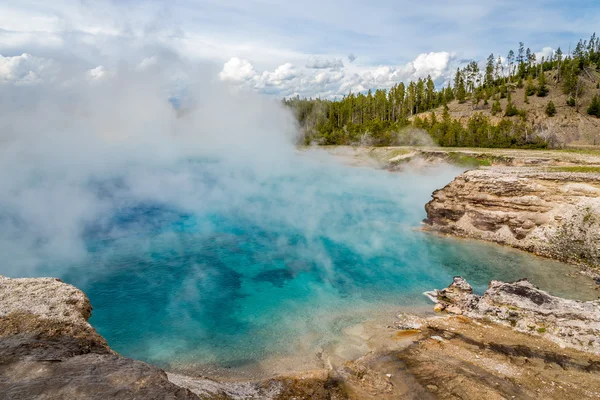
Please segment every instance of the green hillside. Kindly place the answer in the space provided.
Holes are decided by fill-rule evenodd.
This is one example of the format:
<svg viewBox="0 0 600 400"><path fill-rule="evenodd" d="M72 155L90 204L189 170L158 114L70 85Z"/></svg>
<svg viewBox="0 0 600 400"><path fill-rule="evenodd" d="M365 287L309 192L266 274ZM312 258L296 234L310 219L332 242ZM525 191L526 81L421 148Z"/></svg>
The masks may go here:
<svg viewBox="0 0 600 400"><path fill-rule="evenodd" d="M537 148L558 147L569 145L600 145L600 39L594 35L588 40L579 42L571 54L564 54L560 48L548 59L537 60L535 55L521 43L516 52L511 50L504 60L490 54L483 70L475 60L456 71L453 81L443 88L437 88L430 77L406 84L401 82L389 89L370 90L366 93L350 93L340 99L332 100L297 98L284 99L284 103L293 110L304 134L303 144L372 145L378 146L432 144L444 146Z"/></svg>

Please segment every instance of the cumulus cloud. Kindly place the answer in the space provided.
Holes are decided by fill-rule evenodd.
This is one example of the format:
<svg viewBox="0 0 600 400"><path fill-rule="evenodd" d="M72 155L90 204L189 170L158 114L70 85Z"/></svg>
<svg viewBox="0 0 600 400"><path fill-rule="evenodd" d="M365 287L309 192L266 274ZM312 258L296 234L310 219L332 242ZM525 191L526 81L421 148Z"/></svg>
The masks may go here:
<svg viewBox="0 0 600 400"><path fill-rule="evenodd" d="M341 59L327 59L319 57L310 57L306 64L306 68L313 69L337 69L345 67Z"/></svg>
<svg viewBox="0 0 600 400"><path fill-rule="evenodd" d="M93 80L100 80L105 78L108 76L108 72L106 68L101 65L89 70L88 73L89 78Z"/></svg>
<svg viewBox="0 0 600 400"><path fill-rule="evenodd" d="M350 63L353 63L356 59L357 57L352 53L351 52L348 56L348 59Z"/></svg>
<svg viewBox="0 0 600 400"><path fill-rule="evenodd" d="M219 76L221 80L225 81L242 82L254 77L256 74L254 67L248 60L233 57L227 62L225 64L222 71L220 72Z"/></svg>
<svg viewBox="0 0 600 400"><path fill-rule="evenodd" d="M233 58L224 64L223 68L219 75L222 80L244 85L273 94L287 96L299 94L308 96L335 97L346 94L350 91L361 92L369 89L388 88L398 83L430 76L438 83L442 83L449 79L454 69L455 54L448 52L434 52L421 54L411 62L398 66L358 67L345 67L340 59L329 60L316 57L311 57L304 70L298 70L290 63L284 64L271 71L258 72L250 61Z"/></svg>
<svg viewBox="0 0 600 400"><path fill-rule="evenodd" d="M247 60L244 60L234 57L224 64L223 68L219 74L220 79L231 83L245 85L251 88L273 92L273 88L284 91L289 88L291 82L300 76L292 63L286 63L277 67L274 71L264 71L261 73L257 72L252 63Z"/></svg>
<svg viewBox="0 0 600 400"><path fill-rule="evenodd" d="M550 58L550 57L554 55L555 51L552 47L545 47L540 51L535 53L537 62L541 62L542 57L546 60Z"/></svg>
<svg viewBox="0 0 600 400"><path fill-rule="evenodd" d="M441 76L446 71L451 60L455 55L454 53L444 52L429 52L431 53L421 54L411 63L413 70L413 77L419 78L423 78L429 75L435 80Z"/></svg>
<svg viewBox="0 0 600 400"><path fill-rule="evenodd" d="M25 53L19 56L7 57L0 55L0 83L29 84L38 82L45 78L53 76L56 71L53 61L47 59L35 57L29 54Z"/></svg>
<svg viewBox="0 0 600 400"><path fill-rule="evenodd" d="M157 65L158 60L156 56L150 56L152 57L147 57L142 60L138 66L139 71L140 70L146 70L153 67L153 66Z"/></svg>

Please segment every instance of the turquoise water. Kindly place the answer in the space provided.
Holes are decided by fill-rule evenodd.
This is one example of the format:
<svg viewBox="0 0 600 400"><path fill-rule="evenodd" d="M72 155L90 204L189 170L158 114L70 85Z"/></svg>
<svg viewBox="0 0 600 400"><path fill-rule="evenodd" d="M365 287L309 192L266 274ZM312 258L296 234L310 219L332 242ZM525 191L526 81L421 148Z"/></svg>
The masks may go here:
<svg viewBox="0 0 600 400"><path fill-rule="evenodd" d="M563 266L514 251L479 243L441 238L416 230L425 216L423 207L434 189L442 187L461 171L446 168L403 173L348 167L309 157L302 157L280 165L256 167L217 159L187 160L169 167L169 185L165 185L165 175L157 175L143 190L131 183L137 174L88 181L91 194L102 200L104 212L85 224L81 234L86 257L66 265L60 262L44 265L38 274L58 276L86 291L94 308L91 322L118 353L166 367L212 364L219 368L234 368L299 351L311 351L336 340L342 329L368 317L369 313L392 307L418 308L428 304L421 292L447 286L455 275L463 275L481 292L490 279L517 279L525 276L560 295L574 290L557 270Z"/></svg>

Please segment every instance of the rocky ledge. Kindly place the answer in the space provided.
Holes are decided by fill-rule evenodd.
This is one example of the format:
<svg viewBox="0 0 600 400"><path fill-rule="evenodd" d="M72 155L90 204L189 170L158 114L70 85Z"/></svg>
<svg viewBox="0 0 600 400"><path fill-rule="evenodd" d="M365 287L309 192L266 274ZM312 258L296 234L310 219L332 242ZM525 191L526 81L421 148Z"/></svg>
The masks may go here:
<svg viewBox="0 0 600 400"><path fill-rule="evenodd" d="M88 323L92 308L88 299L80 290L57 279L46 278L26 279L10 279L0 276L0 397L7 399L151 399L199 399L195 394L170 382L165 372L156 367L120 356L112 351L104 340Z"/></svg>
<svg viewBox="0 0 600 400"><path fill-rule="evenodd" d="M104 338L87 322L91 315L92 308L88 299L82 291L55 278L35 278L13 279L0 276L0 399L30 400L157 399L293 399L319 399L344 398L336 381L329 379L327 372L310 373L294 377L278 377L258 382L232 382L222 383L210 379L169 374L157 367L121 356L110 349Z"/></svg>
<svg viewBox="0 0 600 400"><path fill-rule="evenodd" d="M219 382L208 378L167 374L159 368L123 357L111 351L106 342L87 322L91 312L90 302L81 291L56 279L11 279L0 277L0 398L19 399L336 399L503 399L590 399L600 397L600 357L599 352L600 302L578 302L553 297L525 281L513 283L492 282L486 294L478 297L462 278L456 278L447 289L427 293L435 301L437 310L448 315L426 318L410 315L400 315L397 322L385 328L377 335L387 338L359 359L340 361L323 354L328 367L292 376L273 378L261 381L237 381Z"/></svg>
<svg viewBox="0 0 600 400"><path fill-rule="evenodd" d="M474 294L471 286L462 277L455 277L452 284L444 289L424 293L436 303L434 310L440 312L444 311L454 315L462 315L472 318L483 319L496 323L509 326L518 331L543 336L562 347L568 347L600 355L600 300L585 302L560 298L539 289L525 279L511 283L496 281L490 282L488 290L481 296Z"/></svg>
<svg viewBox="0 0 600 400"><path fill-rule="evenodd" d="M426 229L457 236L485 240L506 245L565 262L596 267L600 267L600 173L564 172L558 166L545 169L526 167L494 167L465 172L444 188L434 192L431 200L425 207L427 214L425 225Z"/></svg>

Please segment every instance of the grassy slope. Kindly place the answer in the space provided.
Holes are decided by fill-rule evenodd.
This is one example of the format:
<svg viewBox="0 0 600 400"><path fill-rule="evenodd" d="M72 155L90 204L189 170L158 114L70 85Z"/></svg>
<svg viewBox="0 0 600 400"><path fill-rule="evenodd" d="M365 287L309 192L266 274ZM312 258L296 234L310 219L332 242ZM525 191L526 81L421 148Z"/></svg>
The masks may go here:
<svg viewBox="0 0 600 400"><path fill-rule="evenodd" d="M579 103L580 107L569 107L566 103L568 96L563 93L561 85L556 83L556 71L546 72L548 86L550 91L548 96L541 98L534 95L529 97L529 104L524 103L524 89L517 89L511 94L513 103L519 108L527 110L527 124L535 131L544 134L555 133L560 142L568 145L577 146L593 145L600 146L600 119L590 116L586 112L587 108L595 94L600 94L600 89L595 88L600 79L600 74L588 69L590 76L583 72L580 78L584 88L584 92ZM452 118L460 120L465 126L470 117L477 112L482 113L490 118L495 124L501 120L501 113L494 117L491 113L492 102L491 98L488 105L483 105L483 101L476 107L468 100L465 104L460 104L455 100L448 105ZM549 101L553 101L558 113L553 117L548 117L545 113L545 109ZM506 109L507 99L500 100L503 111ZM435 110L437 116L440 117L443 111L442 107ZM424 117L431 112L420 114ZM520 117L511 117L515 120Z"/></svg>

